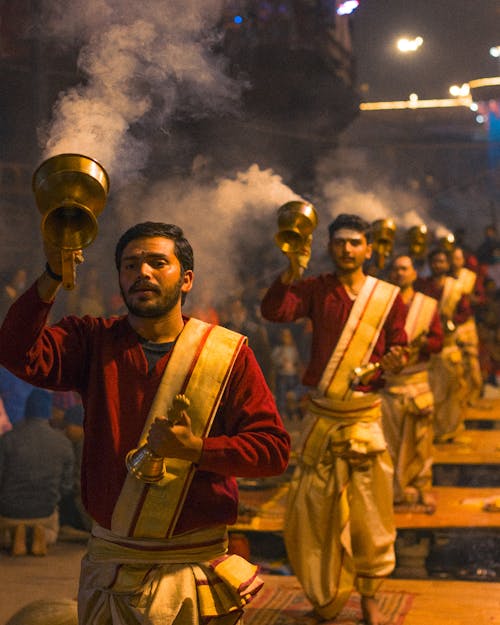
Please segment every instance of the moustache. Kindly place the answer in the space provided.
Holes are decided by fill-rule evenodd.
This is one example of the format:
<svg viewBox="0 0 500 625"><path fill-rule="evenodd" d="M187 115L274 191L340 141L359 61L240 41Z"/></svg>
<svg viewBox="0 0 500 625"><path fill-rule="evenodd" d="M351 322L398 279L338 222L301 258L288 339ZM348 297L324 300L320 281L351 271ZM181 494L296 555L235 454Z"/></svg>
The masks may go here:
<svg viewBox="0 0 500 625"><path fill-rule="evenodd" d="M156 293L160 293L160 289L155 285L151 283L147 282L137 282L130 287L129 292L130 293L140 292L143 291L147 290L148 291L152 291Z"/></svg>

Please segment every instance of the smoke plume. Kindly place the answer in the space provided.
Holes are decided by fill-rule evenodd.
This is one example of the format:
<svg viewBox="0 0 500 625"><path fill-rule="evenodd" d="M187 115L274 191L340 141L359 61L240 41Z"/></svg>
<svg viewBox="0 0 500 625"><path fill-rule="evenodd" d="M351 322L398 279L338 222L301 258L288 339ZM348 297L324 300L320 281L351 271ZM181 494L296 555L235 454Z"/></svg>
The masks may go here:
<svg viewBox="0 0 500 625"><path fill-rule="evenodd" d="M146 0L140 3L133 0L95 0L90 4L85 0L52 0L44 5L41 33L62 45L66 42L81 44L77 65L83 77L82 83L60 94L53 110L52 121L39 133L45 157L67 152L82 153L97 159L107 171L116 187L146 165L149 152L147 136L162 130L167 140L169 123L174 116L186 115L200 117L210 113L222 113L237 109L242 86L225 75L223 57L210 53L217 38L214 27L220 16L221 0Z"/></svg>
<svg viewBox="0 0 500 625"><path fill-rule="evenodd" d="M281 177L270 170L264 170L254 163L245 171L237 172L233 177L221 176L211 181L197 179L196 175L160 181L149 187L140 186L119 195L116 208L121 231L139 221L148 220L174 223L182 227L186 236L193 244L195 255L195 279L194 298L201 290L210 293L212 302L219 302L242 289L242 275L248 276L252 274L259 278L270 269L265 259L269 254L271 262L284 263L278 248L274 245L273 236L277 228L276 211L282 203L301 198L282 181Z"/></svg>
<svg viewBox="0 0 500 625"><path fill-rule="evenodd" d="M450 229L432 216L432 201L424 192L409 182L403 186L401 181L392 180L381 164L377 163L373 155L357 149L350 149L343 147L317 163L317 192L321 196L324 210L329 220L333 220L339 213L355 213L370 223L379 219L393 219L396 225L396 246L406 246L405 232L413 226L425 224L435 238L441 238L449 233Z"/></svg>

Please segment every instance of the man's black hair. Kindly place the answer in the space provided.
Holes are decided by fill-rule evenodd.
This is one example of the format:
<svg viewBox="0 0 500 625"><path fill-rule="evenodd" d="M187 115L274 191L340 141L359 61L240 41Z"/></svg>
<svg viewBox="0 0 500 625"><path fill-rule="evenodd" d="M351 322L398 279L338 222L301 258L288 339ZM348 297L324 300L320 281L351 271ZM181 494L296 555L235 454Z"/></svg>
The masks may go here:
<svg viewBox="0 0 500 625"><path fill-rule="evenodd" d="M395 262L401 258L408 258L410 261L413 268L414 270L415 268L415 262L411 255L407 253L397 253L390 261L389 268L393 268L395 264Z"/></svg>
<svg viewBox="0 0 500 625"><path fill-rule="evenodd" d="M371 227L369 223L357 215L351 214L339 214L330 224L328 228L330 241L333 237L335 232L343 228L354 230L364 235L368 243L371 242Z"/></svg>
<svg viewBox="0 0 500 625"><path fill-rule="evenodd" d="M173 240L175 245L174 252L180 263L183 273L194 268L194 259L192 247L189 242L184 236L183 230L179 227L173 224L168 224L160 222L152 222L148 221L137 224L128 229L120 238L116 246L115 253L115 264L119 271L123 251L130 241L140 238L162 237Z"/></svg>
<svg viewBox="0 0 500 625"><path fill-rule="evenodd" d="M439 254L443 254L446 258L449 264L451 265L451 259L452 261L451 253L439 247L434 247L436 248L431 249L427 257L429 264L435 256Z"/></svg>

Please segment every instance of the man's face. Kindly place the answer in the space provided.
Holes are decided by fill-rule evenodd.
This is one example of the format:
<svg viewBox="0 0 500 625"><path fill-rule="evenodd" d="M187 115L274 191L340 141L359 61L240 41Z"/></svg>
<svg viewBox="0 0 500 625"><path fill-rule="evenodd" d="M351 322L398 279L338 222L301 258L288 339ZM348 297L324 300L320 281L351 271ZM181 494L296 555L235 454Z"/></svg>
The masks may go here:
<svg viewBox="0 0 500 625"><path fill-rule="evenodd" d="M461 249L458 248L453 251L452 256L452 268L456 271L460 270L461 269L465 266L465 260L463 252Z"/></svg>
<svg viewBox="0 0 500 625"><path fill-rule="evenodd" d="M179 260L175 254L175 244L173 240L162 237L146 237L133 240L124 249L121 259L119 273L119 285L126 306L130 313L138 317L147 318L154 318L161 317L167 314L179 304L182 292L187 292L191 289L193 276L192 271L182 272Z"/></svg>
<svg viewBox="0 0 500 625"><path fill-rule="evenodd" d="M445 275L449 272L450 268L449 262L447 257L445 253L438 253L433 256L430 262L430 266L432 274L437 277Z"/></svg>
<svg viewBox="0 0 500 625"><path fill-rule="evenodd" d="M328 249L333 262L340 273L352 273L362 267L364 262L371 257L372 250L372 246L368 243L364 234L357 231L345 228L342 228L334 232L330 240Z"/></svg>
<svg viewBox="0 0 500 625"><path fill-rule="evenodd" d="M390 276L391 281L402 289L411 287L416 279L417 275L410 258L406 256L403 256L395 259L391 267Z"/></svg>

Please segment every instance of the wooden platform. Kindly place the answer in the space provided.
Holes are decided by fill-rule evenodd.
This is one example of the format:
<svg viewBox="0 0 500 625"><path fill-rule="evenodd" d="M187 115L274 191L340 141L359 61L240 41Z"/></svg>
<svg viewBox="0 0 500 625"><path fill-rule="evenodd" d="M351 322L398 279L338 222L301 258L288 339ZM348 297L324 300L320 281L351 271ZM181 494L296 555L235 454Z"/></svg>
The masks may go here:
<svg viewBox="0 0 500 625"><path fill-rule="evenodd" d="M500 464L500 430L477 430L467 429L457 442L435 445L434 460L434 464Z"/></svg>
<svg viewBox="0 0 500 625"><path fill-rule="evenodd" d="M500 502L500 488L476 488L436 487L431 491L435 494L437 501L437 508L435 513L431 515L423 513L395 513L395 524L398 529L423 528L469 527L488 528L500 528L500 511L485 511L485 504ZM240 490L241 513L237 522L231 529L237 531L256 531L281 532L283 528L285 505L289 485L285 483L277 487L249 490Z"/></svg>
<svg viewBox="0 0 500 625"><path fill-rule="evenodd" d="M500 429L500 399L486 399L488 398L479 400L477 407L468 407L466 412L465 419L468 424L468 427L474 428L474 423L489 422L492 428Z"/></svg>
<svg viewBox="0 0 500 625"><path fill-rule="evenodd" d="M456 528L460 527L493 528L500 528L500 492L500 488L470 488L448 487L435 487L432 492L436 495L437 507L435 514L395 513L395 521L397 529L424 528Z"/></svg>
<svg viewBox="0 0 500 625"><path fill-rule="evenodd" d="M471 625L500 625L500 583L427 580L408 580L388 579L383 582L382 591L406 592L414 595L411 607L403 622L403 625ZM266 584L278 586L285 589L298 583L295 577L289 576L265 576Z"/></svg>

